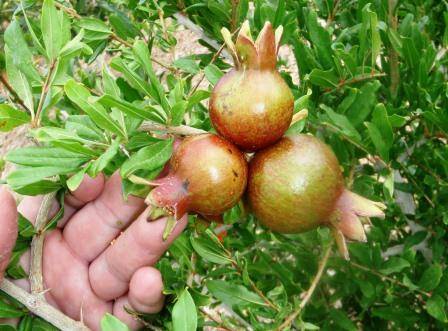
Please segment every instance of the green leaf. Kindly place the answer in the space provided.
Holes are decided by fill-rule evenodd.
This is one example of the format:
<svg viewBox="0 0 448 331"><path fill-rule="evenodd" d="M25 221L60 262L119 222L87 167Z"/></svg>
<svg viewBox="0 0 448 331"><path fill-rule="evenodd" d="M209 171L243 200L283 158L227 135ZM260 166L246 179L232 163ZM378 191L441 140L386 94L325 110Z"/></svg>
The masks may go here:
<svg viewBox="0 0 448 331"><path fill-rule="evenodd" d="M32 223L20 213L19 212L18 221L18 227L20 236L27 238L31 238L35 233L34 227Z"/></svg>
<svg viewBox="0 0 448 331"><path fill-rule="evenodd" d="M173 308L172 314L173 326L173 331L193 331L197 330L197 312L195 304L190 294L187 289L184 289L178 299Z"/></svg>
<svg viewBox="0 0 448 331"><path fill-rule="evenodd" d="M373 107L377 105L377 100L376 93L382 84L377 80L371 82L365 83L360 89L354 101L347 110L345 114L352 124L356 128L362 124L366 119L372 111Z"/></svg>
<svg viewBox="0 0 448 331"><path fill-rule="evenodd" d="M96 101L104 106L109 107L115 107L124 113L135 118L159 122L160 120L158 116L156 115L157 111L153 107L148 105L144 107L138 107L124 100L115 97L111 95L106 94L102 96Z"/></svg>
<svg viewBox="0 0 448 331"><path fill-rule="evenodd" d="M12 57L12 62L20 71L24 73L27 78L29 82L40 82L41 78L38 72L34 66L32 54L26 42L21 29L18 21L14 19L8 26L4 33L4 37L5 43L8 47L9 50L13 50L14 54Z"/></svg>
<svg viewBox="0 0 448 331"><path fill-rule="evenodd" d="M209 91L201 90L197 90L189 97L188 102L187 110L188 109L190 109L197 104L203 100L204 100L210 97L210 93Z"/></svg>
<svg viewBox="0 0 448 331"><path fill-rule="evenodd" d="M110 95L118 99L120 98L121 92L116 82L116 78L110 72L107 67L104 67L102 73L103 88L105 93Z"/></svg>
<svg viewBox="0 0 448 331"><path fill-rule="evenodd" d="M154 96L155 94L150 84L148 84L145 80L140 77L119 58L114 58L111 62L111 67L116 70L122 73L131 86L138 90L142 93L149 96Z"/></svg>
<svg viewBox="0 0 448 331"><path fill-rule="evenodd" d="M77 21L77 25L81 28L85 30L85 37L86 41L93 41L98 42L107 39L112 33L108 26L102 21L96 18L90 17L84 17Z"/></svg>
<svg viewBox="0 0 448 331"><path fill-rule="evenodd" d="M48 180L39 180L30 184L12 187L15 192L22 195L33 196L45 194L56 191L61 188L61 184L58 182L56 182Z"/></svg>
<svg viewBox="0 0 448 331"><path fill-rule="evenodd" d="M105 109L101 105L96 102L90 102L91 95L87 89L81 84L76 83L74 80L70 80L65 84L64 89L68 98L75 104L88 114L95 124L102 128L110 131L117 134L122 137L126 137L125 133L118 123L113 120Z"/></svg>
<svg viewBox="0 0 448 331"><path fill-rule="evenodd" d="M24 316L26 313L26 311L20 309L8 304L0 299L0 318L15 318Z"/></svg>
<svg viewBox="0 0 448 331"><path fill-rule="evenodd" d="M93 162L91 163L88 169L88 173L91 177L95 177L107 167L110 162L114 159L118 152L120 144L116 139L115 141L113 141L109 148L97 159Z"/></svg>
<svg viewBox="0 0 448 331"><path fill-rule="evenodd" d="M187 109L188 102L184 101L180 101L175 104L174 105L171 110L171 120L170 124L174 126L176 126L182 124L184 117L185 113Z"/></svg>
<svg viewBox="0 0 448 331"><path fill-rule="evenodd" d="M66 184L70 191L74 191L78 188L82 181L86 172L86 168L84 168L82 169L76 173L66 181Z"/></svg>
<svg viewBox="0 0 448 331"><path fill-rule="evenodd" d="M313 69L309 75L309 80L310 80L312 84L325 88L335 88L338 86L339 80L338 78L335 74L333 69L325 71L318 69Z"/></svg>
<svg viewBox="0 0 448 331"><path fill-rule="evenodd" d="M132 174L136 171L142 169L148 171L154 170L164 165L170 158L172 153L173 147L173 140L169 139L169 140L160 141L148 146L141 149L136 153L132 155L130 159L123 163L120 172L122 178L126 178Z"/></svg>
<svg viewBox="0 0 448 331"><path fill-rule="evenodd" d="M316 52L320 62L324 69L329 69L333 67L332 51L331 46L331 40L330 35L326 29L321 26L317 19L317 14L315 10L308 10L306 18L306 24L312 45Z"/></svg>
<svg viewBox="0 0 448 331"><path fill-rule="evenodd" d="M82 52L90 56L93 52L91 48L86 44L82 42L81 41L84 36L84 31L82 28L79 33L62 48L59 54L60 57L68 59L73 57L77 55Z"/></svg>
<svg viewBox="0 0 448 331"><path fill-rule="evenodd" d="M45 47L49 61L55 60L59 53L63 45L63 32L61 29L61 24L60 17L56 8L53 0L44 0L42 9L41 24L41 29Z"/></svg>
<svg viewBox="0 0 448 331"><path fill-rule="evenodd" d="M173 66L180 69L185 72L188 73L192 74L196 74L200 71L200 67L194 59L183 57L185 58L181 58L177 59L173 62Z"/></svg>
<svg viewBox="0 0 448 331"><path fill-rule="evenodd" d="M357 141L361 141L361 137L359 133L353 126L347 118L346 116L339 114L335 113L332 109L321 104L321 108L323 108L330 119L342 132L345 135Z"/></svg>
<svg viewBox="0 0 448 331"><path fill-rule="evenodd" d="M116 317L108 313L106 313L101 320L101 331L129 331L129 329L126 324L122 322Z"/></svg>
<svg viewBox="0 0 448 331"><path fill-rule="evenodd" d="M221 245L213 240L211 240L209 235L205 231L201 236L196 238L192 235L190 239L191 244L195 251L204 259L213 263L220 264L229 264L233 261L229 258Z"/></svg>
<svg viewBox="0 0 448 331"><path fill-rule="evenodd" d="M167 114L170 110L170 106L166 97L165 92L163 86L160 81L155 74L152 65L152 61L150 53L148 48L146 44L141 40L137 40L134 44L133 48L133 52L137 60L141 66L145 71L149 78L153 89L152 96L156 102L162 106Z"/></svg>
<svg viewBox="0 0 448 331"><path fill-rule="evenodd" d="M36 318L33 320L32 331L59 331L59 329L52 325L48 322L40 318Z"/></svg>
<svg viewBox="0 0 448 331"><path fill-rule="evenodd" d="M34 103L33 96L30 84L25 74L21 71L13 64L13 60L14 56L7 46L5 46L5 59L6 69L8 76L9 83L13 87L17 94L23 101L29 111L34 112Z"/></svg>
<svg viewBox="0 0 448 331"><path fill-rule="evenodd" d="M387 162L389 159L388 147L382 136L380 131L375 124L367 122L365 122L365 124L368 130L369 135L379 155Z"/></svg>
<svg viewBox="0 0 448 331"><path fill-rule="evenodd" d="M249 291L246 287L232 283L220 280L206 280L206 285L211 294L219 300L226 304L230 306L247 307L248 305L255 304L265 306L266 304L256 293Z"/></svg>
<svg viewBox="0 0 448 331"><path fill-rule="evenodd" d="M19 126L30 122L31 118L27 113L20 111L6 104L0 104L0 131L4 132L8 132L14 128Z"/></svg>
<svg viewBox="0 0 448 331"><path fill-rule="evenodd" d="M439 295L435 295L431 297L430 297L426 303L426 309L429 314L436 319L444 323L448 323L448 319L446 315L446 303L444 299Z"/></svg>
<svg viewBox="0 0 448 331"><path fill-rule="evenodd" d="M36 183L46 178L52 177L57 175L68 174L76 171L78 169L74 167L71 169L67 168L53 167L34 167L30 168L20 168L14 171L8 175L7 179L7 183L14 189L23 187L31 184Z"/></svg>
<svg viewBox="0 0 448 331"><path fill-rule="evenodd" d="M213 85L215 85L224 74L217 66L213 64L209 64L204 68L204 72L205 76L209 82Z"/></svg>
<svg viewBox="0 0 448 331"><path fill-rule="evenodd" d="M388 150L392 147L394 137L391 124L390 125L388 114L385 105L381 103L376 105L373 111L372 116L372 121L379 130L384 141L384 143Z"/></svg>
<svg viewBox="0 0 448 331"><path fill-rule="evenodd" d="M89 158L82 154L71 152L61 148L53 147L25 147L12 150L6 155L6 160L23 166L42 167L57 167L63 169L72 169L78 167L85 162L89 160Z"/></svg>
<svg viewBox="0 0 448 331"><path fill-rule="evenodd" d="M419 281L418 285L422 290L426 291L430 291L434 290L438 286L443 275L443 271L441 265L437 264L435 264L426 269Z"/></svg>
<svg viewBox="0 0 448 331"><path fill-rule="evenodd" d="M3 331L16 331L16 330L13 326L5 324L0 324L0 330Z"/></svg>
<svg viewBox="0 0 448 331"><path fill-rule="evenodd" d="M379 270L383 273L387 275L399 272L406 268L410 267L410 263L406 260L402 258L396 257L392 257L384 263L382 268Z"/></svg>

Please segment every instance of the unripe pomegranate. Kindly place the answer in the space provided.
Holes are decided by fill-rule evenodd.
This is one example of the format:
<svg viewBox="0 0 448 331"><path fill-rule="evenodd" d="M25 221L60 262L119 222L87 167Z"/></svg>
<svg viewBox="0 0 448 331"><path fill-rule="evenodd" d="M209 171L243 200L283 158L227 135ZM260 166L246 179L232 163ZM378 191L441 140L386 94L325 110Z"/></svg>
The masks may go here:
<svg viewBox="0 0 448 331"><path fill-rule="evenodd" d="M182 141L176 149L170 161L168 175L162 178L151 182L155 187L148 196L147 201L154 206L162 208L170 214L174 215L176 220L180 219L186 212L194 212L200 214L209 219L213 219L235 205L240 199L246 188L248 168L244 155L232 144L212 133L189 137Z"/></svg>
<svg viewBox="0 0 448 331"><path fill-rule="evenodd" d="M291 122L293 112L294 98L289 88L276 69L276 58L282 31L281 27L274 32L271 24L267 22L254 43L250 34L249 24L245 22L241 28L234 46L229 31L224 28L222 32L227 45L234 58L235 68L222 77L214 88L210 101L210 117L213 125L218 133L244 150L249 151L254 151L268 146L280 139L289 126Z"/></svg>
<svg viewBox="0 0 448 331"><path fill-rule="evenodd" d="M257 218L265 225L272 230L283 233L299 233L314 229L320 226L327 226L331 228L343 256L348 258L348 253L345 242L345 238L359 241L366 241L366 236L361 221L368 217L385 217L382 210L386 207L381 203L370 201L346 189L338 160L330 148L318 139L312 136L301 134L282 138L279 142L255 154L249 165L248 198L252 209Z"/></svg>

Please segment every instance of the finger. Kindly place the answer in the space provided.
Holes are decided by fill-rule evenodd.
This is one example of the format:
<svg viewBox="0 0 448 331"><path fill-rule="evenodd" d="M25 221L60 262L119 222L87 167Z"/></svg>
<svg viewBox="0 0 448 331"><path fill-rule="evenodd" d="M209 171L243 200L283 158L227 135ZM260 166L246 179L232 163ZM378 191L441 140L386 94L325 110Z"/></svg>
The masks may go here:
<svg viewBox="0 0 448 331"><path fill-rule="evenodd" d="M78 188L73 192L66 197L66 202L72 206L78 208L82 207L89 202L94 200L99 197L103 190L104 189L105 181L104 175L101 172L97 177L93 178L85 174L83 180Z"/></svg>
<svg viewBox="0 0 448 331"><path fill-rule="evenodd" d="M78 189L65 197L64 215L58 223L58 227L63 227L67 221L77 210L88 202L96 199L103 189L104 187L104 177L102 174L93 179L86 175L83 180ZM34 225L38 213L44 196L40 196L29 196L24 198L18 206L18 211ZM58 211L60 207L58 202L54 200L49 213L49 218L53 217Z"/></svg>
<svg viewBox="0 0 448 331"><path fill-rule="evenodd" d="M137 330L142 325L135 317L128 313L128 309L138 312L151 314L158 313L163 307L164 300L163 289L163 283L161 275L157 269L150 267L144 267L137 270L132 277L130 282L128 294L116 300L113 309L113 314L125 323L126 323L131 330Z"/></svg>
<svg viewBox="0 0 448 331"><path fill-rule="evenodd" d="M154 265L169 246L183 230L187 224L187 215L179 220L173 232L165 242L162 237L166 224L167 218L162 218L156 221L150 222L146 221L146 216L149 210L149 207L115 242L92 263L89 269L90 280L92 288L97 295L105 300L111 300L121 296L128 291L129 282L133 274L141 267Z"/></svg>
<svg viewBox="0 0 448 331"><path fill-rule="evenodd" d="M139 198L129 196L128 201L123 201L121 179L118 173L115 173L106 183L101 195L95 200L89 203L74 215L64 229L63 235L68 244L75 253L83 259L90 262L96 258L125 227L141 212L144 207L144 201Z"/></svg>
<svg viewBox="0 0 448 331"><path fill-rule="evenodd" d="M18 229L17 224L17 217L18 217L16 204L15 200L11 194L4 188L0 188L0 257L0 283L4 274L3 273L7 266L13 249L17 238Z"/></svg>
<svg viewBox="0 0 448 331"><path fill-rule="evenodd" d="M100 321L104 313L112 313L112 303L105 302L96 296L91 289L88 278L88 267L87 263L76 256L64 241L62 236L60 230L54 230L46 236L43 255L43 271L45 284L52 297L63 312L70 317L76 320L80 320L82 315L85 324L93 330L100 330Z"/></svg>
<svg viewBox="0 0 448 331"><path fill-rule="evenodd" d="M164 300L162 275L161 275L160 271L152 267L142 267L135 272L130 281L128 297L129 302L134 310L143 313L157 313L163 308Z"/></svg>

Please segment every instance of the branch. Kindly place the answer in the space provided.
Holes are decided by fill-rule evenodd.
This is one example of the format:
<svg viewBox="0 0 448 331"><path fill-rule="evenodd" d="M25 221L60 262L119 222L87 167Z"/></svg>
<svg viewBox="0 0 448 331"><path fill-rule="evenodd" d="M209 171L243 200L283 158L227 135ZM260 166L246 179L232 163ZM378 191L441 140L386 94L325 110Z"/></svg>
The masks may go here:
<svg viewBox="0 0 448 331"><path fill-rule="evenodd" d="M58 60L54 60L51 64L46 77L44 84L43 84L38 106L36 111L36 115L32 124L33 127L37 127L40 125L41 119L41 115L43 108L44 102L48 93L48 91L50 87L51 78L53 74L56 67L57 61Z"/></svg>
<svg viewBox="0 0 448 331"><path fill-rule="evenodd" d="M45 236L44 229L46 225L48 218L49 213L56 194L55 191L44 196L36 218L35 227L36 233L33 237L31 245L31 257L30 272L29 277L31 285L31 292L34 294L40 296L44 300L42 293L44 290L42 268L42 255L43 247Z"/></svg>
<svg viewBox="0 0 448 331"><path fill-rule="evenodd" d="M0 74L0 80L1 82L9 92L10 93L12 97L14 102L18 103L22 108L28 112L33 116L33 111L28 108L24 103L24 102L19 96L12 86L11 86L7 80L3 75L4 74Z"/></svg>
<svg viewBox="0 0 448 331"><path fill-rule="evenodd" d="M203 130L184 125L176 126L170 126L162 124L154 123L156 122L144 121L138 130L147 132L158 131L162 131L170 134L182 136L196 135L203 134L208 132Z"/></svg>
<svg viewBox="0 0 448 331"><path fill-rule="evenodd" d="M88 331L91 330L82 323L74 320L70 318L57 309L45 302L42 296L30 294L7 279L4 279L2 283L0 283L0 290L22 303L29 311L42 318L63 331Z"/></svg>
<svg viewBox="0 0 448 331"><path fill-rule="evenodd" d="M348 80L343 80L334 88L325 92L324 94L332 93L333 92L337 90L338 90L344 86L352 84L355 84L363 81L372 79L386 76L386 73L372 73L370 74L365 74L359 75Z"/></svg>
<svg viewBox="0 0 448 331"><path fill-rule="evenodd" d="M303 310L311 298L322 276L329 258L332 249L333 243L331 243L327 248L323 256L321 261L320 261L318 270L309 288L305 293L305 297L304 298L299 305L298 309L291 314L286 319L277 329L277 331L283 330L289 326L299 315Z"/></svg>
<svg viewBox="0 0 448 331"><path fill-rule="evenodd" d="M422 290L418 289L413 289L406 285L400 281L393 278L385 275L375 270L369 268L365 266L350 261L349 264L357 268L370 273L379 277L383 280L385 279L395 284L408 289L412 291L415 291L424 295L431 298L431 294Z"/></svg>

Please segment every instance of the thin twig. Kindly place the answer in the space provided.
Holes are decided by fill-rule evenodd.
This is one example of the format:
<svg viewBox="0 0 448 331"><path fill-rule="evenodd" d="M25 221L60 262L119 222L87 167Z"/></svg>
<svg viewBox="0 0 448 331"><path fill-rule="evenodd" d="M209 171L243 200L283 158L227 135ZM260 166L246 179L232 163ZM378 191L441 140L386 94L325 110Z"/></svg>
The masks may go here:
<svg viewBox="0 0 448 331"><path fill-rule="evenodd" d="M6 279L4 279L0 286L0 290L22 303L30 312L44 319L56 327L63 331L89 331L90 329L83 324L70 318L57 309L45 302L42 295L34 295L27 292Z"/></svg>
<svg viewBox="0 0 448 331"><path fill-rule="evenodd" d="M148 132L158 131L162 131L171 134L181 136L197 135L207 133L206 131L188 126L183 125L177 126L170 126L162 124L154 123L156 122L144 121L138 130Z"/></svg>
<svg viewBox="0 0 448 331"><path fill-rule="evenodd" d="M201 27L200 27L194 23L187 17L184 14L180 13L176 13L172 15L177 19L178 22L186 27L190 30L195 33L203 40L213 48L218 51L221 47L219 43L218 43L213 39L207 36ZM226 50L222 50L222 54L227 61L231 62L233 61L231 56Z"/></svg>
<svg viewBox="0 0 448 331"><path fill-rule="evenodd" d="M393 278L385 275L375 270L371 269L367 267L351 261L348 263L353 266L364 271L368 272L381 278L381 279L385 279L395 284L408 289L412 291L415 291L428 297L432 296L430 295L432 294L419 289L413 289L406 285L400 281Z"/></svg>
<svg viewBox="0 0 448 331"><path fill-rule="evenodd" d="M50 84L55 68L56 68L57 60L53 60L51 64L47 74L44 84L43 84L38 106L36 111L36 115L32 124L32 126L36 128L40 126L41 118L44 102L48 93L51 84Z"/></svg>
<svg viewBox="0 0 448 331"><path fill-rule="evenodd" d="M372 73L370 74L363 74L352 78L347 80L343 80L334 88L330 90L324 92L324 94L332 93L333 92L337 90L338 90L344 86L358 83L364 81L377 78L386 76L386 73Z"/></svg>
<svg viewBox="0 0 448 331"><path fill-rule="evenodd" d="M231 10L231 15L230 26L231 32L235 31L236 29L237 22L238 6L240 1L238 0L231 0L232 9Z"/></svg>
<svg viewBox="0 0 448 331"><path fill-rule="evenodd" d="M327 248L319 264L318 270L312 281L312 282L309 288L306 292L305 296L299 305L299 307L293 313L288 316L285 320L277 329L279 331L283 330L289 326L300 314L303 310L311 298L322 276L331 253L333 242Z"/></svg>
<svg viewBox="0 0 448 331"><path fill-rule="evenodd" d="M205 309L201 307L199 310L211 320L218 324L220 326L214 328L221 330L228 331L234 331L222 325L223 321L218 318L205 310Z"/></svg>
<svg viewBox="0 0 448 331"><path fill-rule="evenodd" d="M202 71L201 77L198 80L198 81L193 88L189 94L189 97L197 90L200 84L201 84L205 77L205 71ZM225 44L222 44L221 46L214 55L208 65L210 65L214 63L219 56L223 50L225 46Z"/></svg>
<svg viewBox="0 0 448 331"><path fill-rule="evenodd" d="M279 309L277 305L276 305L264 295L264 294L250 278L249 276L249 283L251 287L261 298L267 305L276 311L279 311ZM238 274L242 276L243 274L243 270L241 270L240 266L232 259L231 258L231 262L234 267L238 273ZM230 257L230 252L227 251Z"/></svg>
<svg viewBox="0 0 448 331"><path fill-rule="evenodd" d="M22 108L28 112L33 116L33 111L28 108L20 97L14 89L3 75L4 74L0 74L0 80L1 82L9 92L11 95L13 99L13 101L20 105Z"/></svg>
<svg viewBox="0 0 448 331"><path fill-rule="evenodd" d="M33 238L31 244L31 260L29 277L31 286L31 293L41 296L44 301L42 293L44 291L42 267L42 255L43 247L45 236L44 229L47 223L50 210L54 201L56 195L55 191L44 196L36 218L35 227L36 233Z"/></svg>
<svg viewBox="0 0 448 331"><path fill-rule="evenodd" d="M393 99L395 99L397 95L397 91L399 84L400 74L399 76L398 59L398 55L393 46L391 44L388 48L389 58L390 85L390 92ZM396 0L388 0L388 17L389 29L393 31L397 31L398 21L396 13L395 15Z"/></svg>

